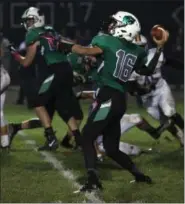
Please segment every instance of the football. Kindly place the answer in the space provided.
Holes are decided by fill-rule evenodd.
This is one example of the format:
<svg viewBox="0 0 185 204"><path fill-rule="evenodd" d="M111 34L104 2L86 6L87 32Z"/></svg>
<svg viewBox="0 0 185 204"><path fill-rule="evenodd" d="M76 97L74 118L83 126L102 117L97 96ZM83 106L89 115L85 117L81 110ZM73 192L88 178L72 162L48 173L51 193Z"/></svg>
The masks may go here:
<svg viewBox="0 0 185 204"><path fill-rule="evenodd" d="M157 40L161 40L163 36L164 32L166 32L164 27L163 27L159 25L154 25L156 26L153 26L151 30L151 35L153 39L153 37L156 38Z"/></svg>

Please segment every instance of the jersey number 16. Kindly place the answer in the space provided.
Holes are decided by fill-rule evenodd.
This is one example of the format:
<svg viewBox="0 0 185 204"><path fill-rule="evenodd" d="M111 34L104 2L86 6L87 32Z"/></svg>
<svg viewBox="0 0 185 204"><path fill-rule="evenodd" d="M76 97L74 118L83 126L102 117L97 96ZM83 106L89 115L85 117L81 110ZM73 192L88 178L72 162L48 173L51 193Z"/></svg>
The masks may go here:
<svg viewBox="0 0 185 204"><path fill-rule="evenodd" d="M128 81L128 79L129 79L135 64L137 59L137 56L134 55L129 53L126 54L125 51L120 49L116 53L117 59L115 71L114 70L113 76L124 82Z"/></svg>

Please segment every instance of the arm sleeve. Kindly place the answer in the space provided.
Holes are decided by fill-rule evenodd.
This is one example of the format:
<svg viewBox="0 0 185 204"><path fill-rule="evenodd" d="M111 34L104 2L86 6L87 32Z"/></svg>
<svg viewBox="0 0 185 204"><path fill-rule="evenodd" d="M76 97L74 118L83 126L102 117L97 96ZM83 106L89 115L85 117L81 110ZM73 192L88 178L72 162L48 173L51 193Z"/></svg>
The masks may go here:
<svg viewBox="0 0 185 204"><path fill-rule="evenodd" d="M162 51L162 49L158 50L156 50L156 51L153 58L151 60L147 66L145 65L146 61L145 60L144 58L144 61L140 61L142 62L141 63L138 69L136 69L136 72L141 75L151 75L154 71L158 62L160 56ZM145 62L144 64L143 62L145 61ZM143 56L142 57L143 59Z"/></svg>

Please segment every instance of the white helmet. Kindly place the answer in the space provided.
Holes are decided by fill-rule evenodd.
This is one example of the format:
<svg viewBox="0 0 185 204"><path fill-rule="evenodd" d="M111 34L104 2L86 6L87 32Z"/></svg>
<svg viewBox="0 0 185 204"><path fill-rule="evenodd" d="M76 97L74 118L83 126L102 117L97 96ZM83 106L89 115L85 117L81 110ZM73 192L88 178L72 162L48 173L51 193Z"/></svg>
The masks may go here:
<svg viewBox="0 0 185 204"><path fill-rule="evenodd" d="M35 7L31 7L29 8L24 12L22 16L23 24L26 30L28 30L32 28L41 27L45 25L45 16L42 14L41 14L39 9ZM27 22L29 20L33 19L31 20L33 20L33 24L29 26Z"/></svg>
<svg viewBox="0 0 185 204"><path fill-rule="evenodd" d="M115 23L109 29L110 34L116 37L123 38L127 40L128 41L133 41L136 36L140 31L141 29L140 24L137 18L132 14L128 12L120 11L115 14L111 16L115 21Z"/></svg>
<svg viewBox="0 0 185 204"><path fill-rule="evenodd" d="M145 48L146 51L148 48L148 42L146 37L140 34L139 34L134 38L133 43L142 47Z"/></svg>

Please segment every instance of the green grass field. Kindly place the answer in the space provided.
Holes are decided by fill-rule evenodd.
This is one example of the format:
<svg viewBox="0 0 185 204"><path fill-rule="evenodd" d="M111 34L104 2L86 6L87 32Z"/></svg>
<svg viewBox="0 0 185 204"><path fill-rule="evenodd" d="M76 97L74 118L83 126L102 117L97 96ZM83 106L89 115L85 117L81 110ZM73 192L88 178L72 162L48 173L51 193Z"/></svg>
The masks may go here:
<svg viewBox="0 0 185 204"><path fill-rule="evenodd" d="M73 181L66 179L62 172L69 170L76 176L76 182L82 184L85 179L85 172L83 158L81 153L68 150L60 147L55 153L49 153L49 155L61 162L64 169L57 166L54 168L52 164L47 161L45 156L34 150L35 146L30 142L36 141L37 146L44 142L43 131L42 129L24 131L27 137L17 135L13 143L11 152L9 154L5 153L1 153L1 203L14 203L28 203L71 202L92 202L89 197L83 194L72 194L76 188ZM136 144L142 147L153 147L157 150L154 153L142 155L133 159L140 168L147 174L152 177L154 184L150 185L144 184L129 183L133 178L128 172L123 170L108 158L105 159L103 163L99 164L99 170L104 188L104 190L97 195L103 202L132 203L137 202L144 203L148 202L169 203L184 203L184 153L183 149L179 147L179 143L167 132L164 132L158 143L150 138L151 137L136 128L132 128L122 139L133 144ZM7 105L5 113L9 121L19 122L35 116L33 112L26 109L27 108L11 105ZM57 133L57 137L61 140L66 131L66 127L57 115L56 116L53 123ZM145 113L143 109L139 109L133 105L129 105L128 112L133 113L140 113L146 118L155 126L159 125ZM184 107L183 103L177 103L177 110L183 115L184 111ZM82 104L85 115L84 122L87 116L88 102ZM173 140L170 142L164 139L167 134Z"/></svg>

